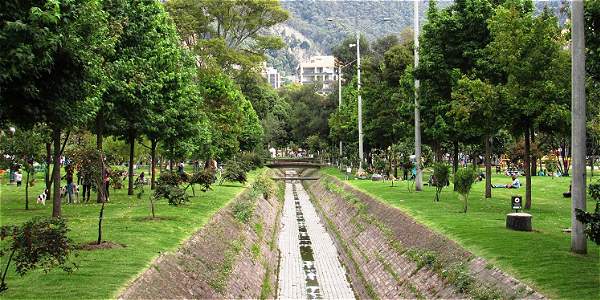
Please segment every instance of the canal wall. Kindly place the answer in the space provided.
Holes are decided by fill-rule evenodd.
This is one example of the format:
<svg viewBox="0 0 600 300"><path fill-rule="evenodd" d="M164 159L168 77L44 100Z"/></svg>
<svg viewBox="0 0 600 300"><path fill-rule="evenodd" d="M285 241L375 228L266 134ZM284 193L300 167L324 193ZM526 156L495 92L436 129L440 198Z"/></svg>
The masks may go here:
<svg viewBox="0 0 600 300"><path fill-rule="evenodd" d="M277 271L279 256L277 241L283 196L281 186L276 195L267 198L252 185L212 218L203 228L196 233L175 252L161 255L136 279L121 293L119 299L158 299L189 298L219 299L228 298L272 298L276 297Z"/></svg>
<svg viewBox="0 0 600 300"><path fill-rule="evenodd" d="M348 271L354 291L359 298L454 298L504 299L517 298L542 299L542 295L491 265L481 258L475 256L454 242L431 230L397 209L378 201L331 176L325 176L318 181L304 182L306 188L331 233L340 252L340 258Z"/></svg>

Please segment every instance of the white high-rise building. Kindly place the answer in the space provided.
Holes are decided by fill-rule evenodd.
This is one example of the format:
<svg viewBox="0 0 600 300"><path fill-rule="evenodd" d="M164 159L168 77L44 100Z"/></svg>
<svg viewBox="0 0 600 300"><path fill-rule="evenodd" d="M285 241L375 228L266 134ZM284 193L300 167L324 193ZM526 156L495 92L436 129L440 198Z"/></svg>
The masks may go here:
<svg viewBox="0 0 600 300"><path fill-rule="evenodd" d="M310 59L300 62L297 72L300 84L312 84L316 82L323 82L323 87L321 92L325 93L329 93L333 91L334 84L337 79L337 76L335 72L335 60L334 56L312 56Z"/></svg>

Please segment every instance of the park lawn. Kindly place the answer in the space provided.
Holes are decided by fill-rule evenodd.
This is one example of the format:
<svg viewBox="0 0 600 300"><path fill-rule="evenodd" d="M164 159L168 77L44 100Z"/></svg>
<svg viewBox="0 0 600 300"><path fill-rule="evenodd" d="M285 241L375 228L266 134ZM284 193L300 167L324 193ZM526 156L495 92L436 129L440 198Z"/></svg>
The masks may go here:
<svg viewBox="0 0 600 300"><path fill-rule="evenodd" d="M161 253L176 250L180 244L209 221L211 217L244 190L245 186L240 184L227 182L221 186L214 184L212 190L205 193L198 191L188 204L177 206L170 206L165 199L156 202L156 216L164 219L157 221L144 219L151 215L148 197L150 193L148 187L145 195L141 200L135 196L127 196L127 189L111 190L110 202L106 204L104 213L103 240L126 245L124 248L88 251L80 250L74 260L79 268L70 274L58 268L47 273L37 270L21 277L16 274L12 265L7 277L8 290L1 295L3 299L75 298L80 299L116 298L122 289L142 272L149 267L151 262ZM30 211L24 210L24 187L18 188L14 185L7 185L6 175L0 181L0 225L18 224L37 216L51 217L52 205L48 200L45 207L35 204L35 198L44 190L42 177L30 191ZM67 219L70 230L69 236L78 244L97 240L98 215L101 205L96 203L67 205L63 202L62 215ZM253 179L259 171L254 171L249 174L249 182ZM7 257L1 259L2 271L5 265ZM95 194L93 193L90 202L95 201Z"/></svg>
<svg viewBox="0 0 600 300"><path fill-rule="evenodd" d="M570 227L570 199L563 198L562 193L568 190L571 178L532 177L532 209L528 212L533 215L533 232L521 232L505 229L505 215L510 212L510 195L519 194L524 195L525 190L492 189L492 199L484 199L484 182L475 183L469 198L468 213L462 213L463 203L450 186L443 190L440 202L434 202L435 188L426 186L422 192L409 192L405 181L393 187L388 183L367 180L348 180L349 184L389 205L399 208L427 226L457 242L467 249L530 285L548 297L564 299L598 299L600 295L600 247L588 241L588 255L575 255L570 252L570 234L562 233L561 229ZM336 168L325 168L323 172L343 180L345 175ZM510 183L510 178L502 175L493 175L492 184ZM588 210L593 210L596 204L590 199L587 204Z"/></svg>

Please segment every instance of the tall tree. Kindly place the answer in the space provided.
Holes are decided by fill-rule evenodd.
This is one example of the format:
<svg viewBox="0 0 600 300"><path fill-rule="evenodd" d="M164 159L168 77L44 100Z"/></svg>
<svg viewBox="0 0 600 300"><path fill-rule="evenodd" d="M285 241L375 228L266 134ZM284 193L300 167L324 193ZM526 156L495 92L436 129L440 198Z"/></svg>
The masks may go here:
<svg viewBox="0 0 600 300"><path fill-rule="evenodd" d="M111 99L115 115L114 122L116 129L113 133L125 139L130 144L128 194L133 196L133 175L134 153L136 140L143 134L148 122L152 121L153 109L165 101L165 97L170 97L170 90L181 88L181 76L190 76L190 72L182 69L183 54L175 26L161 4L155 1L136 0L130 2L121 35L115 48L117 59L112 63L111 86L110 93L104 96ZM192 65L189 60L187 65Z"/></svg>
<svg viewBox="0 0 600 300"><path fill-rule="evenodd" d="M512 117L511 122L513 132L524 135L525 145L525 152L524 165L526 177L526 209L531 209L531 133L536 120L550 104L568 101L568 82L565 87L564 73L568 73L569 63L564 58L569 56L564 55L564 41L556 18L549 10L545 10L539 15L535 16L532 2L527 0L509 1L495 10L495 14L489 21L489 27L492 38L487 51L498 68L507 75L507 83L502 85L506 92L508 104L506 108Z"/></svg>
<svg viewBox="0 0 600 300"><path fill-rule="evenodd" d="M279 37L265 33L268 28L287 20L289 16L287 11L283 9L278 1L244 0L221 1L203 0L199 1L191 0L175 0L166 2L167 10L171 13L176 23L181 37L186 43L188 47L192 48L199 57L199 62L203 65L224 68L227 73L237 73L238 69L244 70L258 66L259 62L264 61L266 50L283 48L283 43Z"/></svg>
<svg viewBox="0 0 600 300"><path fill-rule="evenodd" d="M506 116L497 108L505 106L501 92L492 84L484 82L479 79L472 79L464 76L458 82L453 91L451 107L449 114L455 119L459 129L471 136L479 137L484 141L485 149L486 184L485 195L486 198L491 198L491 175L492 141L493 137L503 126Z"/></svg>
<svg viewBox="0 0 600 300"><path fill-rule="evenodd" d="M60 178L61 134L72 127L83 124L94 116L98 108L99 98L103 88L103 71L99 66L104 54L111 48L113 42L109 37L106 16L99 2L95 0L67 1L48 1L42 0L26 2L11 0L0 3L0 80L0 120L10 120L24 127L28 127L34 124L45 124L52 132L54 166L53 171L54 191L52 217L61 217Z"/></svg>

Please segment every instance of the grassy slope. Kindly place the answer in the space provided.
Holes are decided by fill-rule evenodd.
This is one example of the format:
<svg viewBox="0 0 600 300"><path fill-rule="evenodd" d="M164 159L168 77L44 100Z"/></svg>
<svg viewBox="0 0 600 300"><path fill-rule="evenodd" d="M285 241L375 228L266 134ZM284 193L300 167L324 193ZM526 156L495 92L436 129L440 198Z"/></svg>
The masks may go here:
<svg viewBox="0 0 600 300"><path fill-rule="evenodd" d="M588 242L588 255L584 256L570 254L570 235L560 231L570 226L570 199L562 198L562 192L568 191L570 178L532 177L532 210L534 232L519 232L505 229L505 215L510 212L510 196L514 194L524 194L525 190L492 189L493 199L484 199L484 184L480 182L475 184L469 198L469 208L466 214L462 213L463 202L459 201L458 194L452 191L452 186L444 189L440 202L432 202L436 191L433 187L425 187L423 192L408 192L406 183L402 182L397 187L391 187L389 183L355 180L347 181L352 185L390 205L399 208L435 230L458 242L466 248L531 285L551 298L596 299L600 296L600 268L599 259L600 247ZM509 183L511 178L499 175L492 178L492 184ZM344 175L335 168L327 168L324 172L342 179ZM593 208L593 201L588 201L588 208Z"/></svg>
<svg viewBox="0 0 600 300"><path fill-rule="evenodd" d="M127 195L127 189L111 191L110 203L105 206L103 233L103 240L124 244L128 247L118 249L87 251L79 251L79 256L74 259L80 268L70 275L57 268L46 275L39 270L22 277L15 275L13 267L7 276L8 291L2 294L2 299L15 298L114 298L122 288L150 265L151 261L161 253L174 250L187 238L201 227L220 209L225 206L243 189L243 185L226 183L222 186L215 185L212 191L204 193L198 191L189 204L177 207L168 205L166 200L160 200L156 205L156 215L166 220L154 221L144 220L150 213L147 189L145 198L140 199ZM0 181L0 225L21 223L35 216L51 216L52 202L47 202L45 207L35 204L35 199L43 189L43 179L38 180L37 184L30 190L30 211L24 211L24 188L17 189L15 185L6 185L6 175ZM67 219L71 238L78 243L89 242L97 239L97 228L100 205L95 203L67 205L63 204L63 216ZM3 272L7 257L2 257L1 266ZM250 179L257 173L253 172Z"/></svg>

